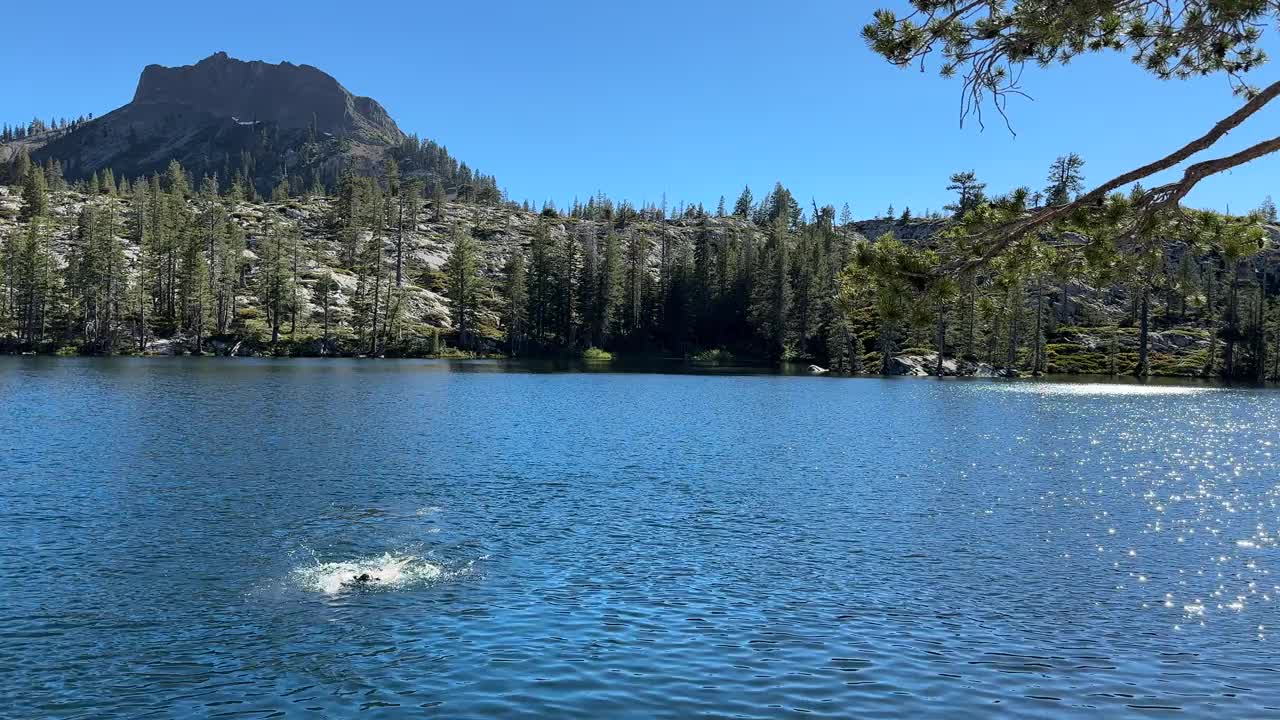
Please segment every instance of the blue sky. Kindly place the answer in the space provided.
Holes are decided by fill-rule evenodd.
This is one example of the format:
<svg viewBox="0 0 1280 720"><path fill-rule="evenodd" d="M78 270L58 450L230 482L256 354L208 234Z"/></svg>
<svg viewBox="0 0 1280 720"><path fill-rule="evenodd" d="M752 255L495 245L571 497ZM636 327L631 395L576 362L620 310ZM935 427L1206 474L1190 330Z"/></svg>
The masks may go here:
<svg viewBox="0 0 1280 720"><path fill-rule="evenodd" d="M234 57L313 64L335 76L353 92L379 99L404 130L441 141L459 158L496 177L513 199L564 203L601 191L620 199L714 204L723 193L730 204L746 183L760 196L779 179L804 203L849 203L859 218L908 205L917 213L949 202L945 179L953 171L973 168L994 192L1025 184L1039 188L1053 157L1074 150L1086 159L1086 180L1100 181L1168 152L1206 129L1238 104L1224 78L1160 83L1117 55L1093 56L1063 68L1029 70L1024 83L1035 101L1013 101L1014 137L998 122L958 124L959 83L889 66L866 50L858 32L876 6L901 6L900 0L800 0L778 4L754 0L632 3L492 0L486 3L388 1L364 4L312 2L300 6L231 0L187 10L183 3L136 0L125 10L113 3L14 3L4 11L8 25L0 60L11 69L0 97L0 121L108 111L130 100L141 68L150 63L186 65L222 49ZM1280 157L1271 157L1205 182L1188 198L1191 205L1243 211L1280 192ZM1280 108L1271 108L1223 141L1224 153L1257 141L1280 124ZM1257 72L1259 84L1280 76L1279 61Z"/></svg>

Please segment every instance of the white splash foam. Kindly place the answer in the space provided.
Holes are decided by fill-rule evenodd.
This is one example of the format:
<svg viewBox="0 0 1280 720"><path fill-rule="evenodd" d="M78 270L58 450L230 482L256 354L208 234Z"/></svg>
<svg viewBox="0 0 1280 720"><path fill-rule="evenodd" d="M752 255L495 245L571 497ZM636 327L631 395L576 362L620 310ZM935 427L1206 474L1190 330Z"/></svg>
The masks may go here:
<svg viewBox="0 0 1280 720"><path fill-rule="evenodd" d="M441 566L413 555L385 553L379 556L348 561L317 563L295 569L292 574L300 586L307 590L331 595L355 589L355 578L365 574L369 576L369 582L361 587L368 589L400 589L440 579L445 573L445 569Z"/></svg>

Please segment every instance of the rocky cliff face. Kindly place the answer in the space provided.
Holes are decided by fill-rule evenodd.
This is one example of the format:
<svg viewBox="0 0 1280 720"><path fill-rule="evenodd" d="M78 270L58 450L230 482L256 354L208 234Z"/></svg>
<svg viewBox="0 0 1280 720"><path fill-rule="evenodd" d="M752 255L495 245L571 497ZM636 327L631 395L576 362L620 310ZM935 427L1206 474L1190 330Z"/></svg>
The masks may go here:
<svg viewBox="0 0 1280 720"><path fill-rule="evenodd" d="M137 177L163 171L170 160L178 160L193 177L216 174L224 180L239 172L264 193L284 177L306 186L317 180L332 185L342 165L373 172L388 149L406 138L379 102L352 94L331 76L312 66L240 61L220 52L195 64L174 68L152 65L143 70L132 102L35 148L32 154L36 161L59 160L68 179L82 178L110 167L117 176Z"/></svg>
<svg viewBox="0 0 1280 720"><path fill-rule="evenodd" d="M924 244L948 226L950 221L945 219L933 220L928 219L903 222L898 219L876 219L857 221L853 224L855 230L869 239L878 239L887 233L907 244Z"/></svg>
<svg viewBox="0 0 1280 720"><path fill-rule="evenodd" d="M151 64L143 70L132 104L136 106L169 106L239 123L266 123L284 129L306 129L314 124L319 133L369 142L389 144L403 140L403 134L379 103L369 98L354 96L333 77L314 67L289 63L271 64L259 61L241 61L219 52L193 65L172 68Z"/></svg>

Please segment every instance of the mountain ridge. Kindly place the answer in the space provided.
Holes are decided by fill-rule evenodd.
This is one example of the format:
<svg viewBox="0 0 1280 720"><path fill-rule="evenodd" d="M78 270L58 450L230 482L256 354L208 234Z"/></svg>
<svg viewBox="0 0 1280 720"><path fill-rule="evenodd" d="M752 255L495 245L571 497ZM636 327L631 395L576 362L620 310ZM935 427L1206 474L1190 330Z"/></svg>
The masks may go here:
<svg viewBox="0 0 1280 720"><path fill-rule="evenodd" d="M382 106L372 98L354 95L332 76L312 65L284 62L273 64L258 60L248 61L231 58L226 52L220 51L192 65L174 67L152 64L143 68L131 105L177 105L242 122L268 122L290 129L314 128L317 132L390 145L401 141L406 137Z"/></svg>
<svg viewBox="0 0 1280 720"><path fill-rule="evenodd" d="M345 171L368 175L381 174L385 159L396 159L404 176L441 184L450 197L499 197L495 179L477 173L451 157L442 145L405 134L377 100L353 94L334 77L313 65L236 59L221 50L193 64L173 67L150 63L141 71L132 99L109 113L20 139L0 148L0 158L25 150L41 166L56 162L68 180L84 179L110 169L114 176L135 178L163 172L170 161L178 161L193 177L214 176L224 190L237 181L264 196L284 182L292 195L320 186L332 191Z"/></svg>

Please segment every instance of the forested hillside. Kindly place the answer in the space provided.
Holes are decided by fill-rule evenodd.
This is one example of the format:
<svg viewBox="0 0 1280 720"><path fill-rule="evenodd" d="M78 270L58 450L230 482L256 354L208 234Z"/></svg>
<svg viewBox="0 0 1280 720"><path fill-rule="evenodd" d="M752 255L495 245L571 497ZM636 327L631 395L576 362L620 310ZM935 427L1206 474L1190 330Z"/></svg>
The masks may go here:
<svg viewBox="0 0 1280 720"><path fill-rule="evenodd" d="M458 199L403 178L394 160L376 178L345 173L334 196L295 193L283 182L268 200L253 199L235 182L224 191L214 177L192 178L174 161L163 175L127 180L107 172L71 185L19 154L6 170L24 183L0 189L1 338L8 351L76 353L214 353L304 355L578 354L589 348L625 353L664 353L711 360L812 361L842 372L905 374L1006 374L1036 372L1275 375L1276 359L1275 256L1262 229L1272 209L1244 219L1200 213L1198 236L1168 239L1161 252L1136 259L1093 245L1078 253L1072 234L1029 238L999 258L940 276L936 271L971 227L1039 201L1025 190L990 199L970 172L951 178L957 199L947 216L912 217L910 211L860 222L830 206L802 209L780 184L757 203L748 188L731 207L637 208L599 196L558 213L477 197ZM1116 213L1129 200L1116 196Z"/></svg>

